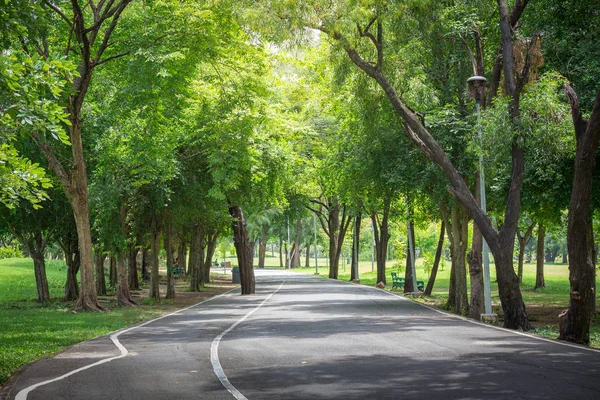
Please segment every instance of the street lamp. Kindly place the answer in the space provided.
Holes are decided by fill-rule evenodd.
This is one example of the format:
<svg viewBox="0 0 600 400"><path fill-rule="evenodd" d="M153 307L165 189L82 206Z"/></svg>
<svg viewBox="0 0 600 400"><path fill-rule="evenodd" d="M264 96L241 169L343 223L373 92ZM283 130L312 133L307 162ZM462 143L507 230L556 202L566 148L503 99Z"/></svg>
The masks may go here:
<svg viewBox="0 0 600 400"><path fill-rule="evenodd" d="M314 237L314 246L315 266L315 275L318 275L318 251L317 236L317 232L316 217L314 213L313 215L313 219Z"/></svg>
<svg viewBox="0 0 600 400"><path fill-rule="evenodd" d="M486 213L485 175L484 174L483 151L483 147L481 125L481 100L485 91L486 78L482 76L471 76L467 81L469 88L470 94L472 94L476 101L478 136L481 148L479 155L479 175L480 197L480 205L483 212ZM482 237L483 278L484 288L484 301L485 307L484 312L481 316L482 321L497 324L498 319L496 314L492 312L491 299L489 256L489 249L486 240Z"/></svg>

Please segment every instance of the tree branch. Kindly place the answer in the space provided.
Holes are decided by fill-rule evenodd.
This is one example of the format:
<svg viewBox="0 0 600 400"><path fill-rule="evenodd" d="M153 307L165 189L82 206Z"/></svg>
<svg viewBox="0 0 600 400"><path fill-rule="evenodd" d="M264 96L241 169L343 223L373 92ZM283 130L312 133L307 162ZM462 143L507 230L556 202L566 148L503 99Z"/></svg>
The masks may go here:
<svg viewBox="0 0 600 400"><path fill-rule="evenodd" d="M47 142L41 141L37 133L32 133L31 136L46 158L49 164L56 176L57 176L67 192L70 192L71 188L71 183L70 178L68 174L50 147Z"/></svg>
<svg viewBox="0 0 600 400"><path fill-rule="evenodd" d="M44 5L45 4L58 14L69 26L73 25L70 19L66 17L66 16L59 7L52 3L48 0L43 0Z"/></svg>
<svg viewBox="0 0 600 400"><path fill-rule="evenodd" d="M120 53L106 58L98 61L95 64L95 66L98 66L109 61L122 57L126 56L132 53L130 52L132 51L126 51L121 53Z"/></svg>

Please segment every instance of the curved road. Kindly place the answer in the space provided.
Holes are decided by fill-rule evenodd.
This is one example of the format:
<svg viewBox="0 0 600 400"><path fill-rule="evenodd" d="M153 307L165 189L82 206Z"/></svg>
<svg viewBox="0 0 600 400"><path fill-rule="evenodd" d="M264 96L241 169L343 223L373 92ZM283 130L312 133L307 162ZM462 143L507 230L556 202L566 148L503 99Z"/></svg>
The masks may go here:
<svg viewBox="0 0 600 400"><path fill-rule="evenodd" d="M78 345L51 359L40 360L29 367L11 385L9 398L26 399L267 399L566 399L600 399L600 352L562 344L476 323L442 313L381 290L285 272L257 270L257 295L240 297L236 290L174 314L125 331ZM37 387L31 386L52 379L57 380Z"/></svg>

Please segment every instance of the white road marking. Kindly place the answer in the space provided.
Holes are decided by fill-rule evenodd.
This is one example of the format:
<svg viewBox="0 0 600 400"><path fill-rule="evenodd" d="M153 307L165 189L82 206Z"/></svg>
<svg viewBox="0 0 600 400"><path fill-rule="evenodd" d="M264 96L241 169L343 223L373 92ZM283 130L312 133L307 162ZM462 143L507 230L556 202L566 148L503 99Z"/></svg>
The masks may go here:
<svg viewBox="0 0 600 400"><path fill-rule="evenodd" d="M108 362L125 357L129 354L127 349L119 342L118 337L123 334L170 316L175 315L181 312L200 305L228 294L238 288L234 288L217 296L212 297L201 302L154 319L132 327L114 333L109 336L114 345L119 349L121 353L120 355L104 359L88 365L71 371L58 377L35 384L23 389L16 395L15 400L26 400L29 393L37 388L66 378L80 372Z"/></svg>
<svg viewBox="0 0 600 400"><path fill-rule="evenodd" d="M262 301L257 307L253 309L223 332L214 339L211 346L211 362L214 371L223 386L238 400L248 400L241 392L234 387L228 379L222 367L219 359L218 350L219 344L222 338L264 305L269 299L281 289L285 282L284 280L279 287Z"/></svg>

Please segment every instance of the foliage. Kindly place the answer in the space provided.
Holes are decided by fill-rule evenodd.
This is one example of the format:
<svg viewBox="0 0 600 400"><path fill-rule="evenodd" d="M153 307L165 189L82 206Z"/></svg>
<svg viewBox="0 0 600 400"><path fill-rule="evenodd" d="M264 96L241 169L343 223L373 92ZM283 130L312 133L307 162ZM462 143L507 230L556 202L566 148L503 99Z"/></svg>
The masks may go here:
<svg viewBox="0 0 600 400"><path fill-rule="evenodd" d="M19 258L23 257L23 256L20 249L17 245L13 245L9 246L6 246L0 247L0 259L13 258Z"/></svg>

